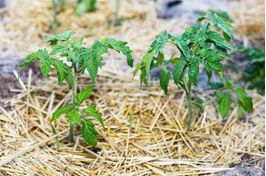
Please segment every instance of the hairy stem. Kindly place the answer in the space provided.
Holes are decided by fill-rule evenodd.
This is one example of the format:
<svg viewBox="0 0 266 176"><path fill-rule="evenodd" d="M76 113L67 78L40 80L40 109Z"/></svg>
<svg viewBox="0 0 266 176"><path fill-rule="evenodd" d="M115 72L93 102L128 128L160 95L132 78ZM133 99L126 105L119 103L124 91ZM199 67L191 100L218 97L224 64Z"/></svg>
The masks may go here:
<svg viewBox="0 0 266 176"><path fill-rule="evenodd" d="M58 7L58 5L55 0L52 0L52 11L53 21L51 25L50 26L51 29L53 29L57 27L58 25L57 17L58 9L57 5Z"/></svg>
<svg viewBox="0 0 266 176"><path fill-rule="evenodd" d="M120 20L121 20L119 16L120 2L120 0L116 0L116 9L115 13L114 26L118 26L122 23L121 22Z"/></svg>
<svg viewBox="0 0 266 176"><path fill-rule="evenodd" d="M191 82L189 79L187 83L187 89L188 87L186 94L187 99L188 113L188 117L187 121L188 129L191 130L193 121L192 106L191 90Z"/></svg>
<svg viewBox="0 0 266 176"><path fill-rule="evenodd" d="M75 99L77 92L77 88L78 74L77 72L78 68L78 64L76 64L74 70L73 74L74 78L72 90L72 103L75 104ZM70 124L69 134L68 139L71 141L69 142L74 142L74 126Z"/></svg>

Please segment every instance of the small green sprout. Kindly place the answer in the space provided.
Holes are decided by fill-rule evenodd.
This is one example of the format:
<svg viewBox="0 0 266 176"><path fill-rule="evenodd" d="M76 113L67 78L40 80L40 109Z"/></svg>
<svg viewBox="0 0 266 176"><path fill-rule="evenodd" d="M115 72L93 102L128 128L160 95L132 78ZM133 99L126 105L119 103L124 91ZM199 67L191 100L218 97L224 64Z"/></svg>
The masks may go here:
<svg viewBox="0 0 266 176"><path fill-rule="evenodd" d="M90 48L86 46L82 39L70 39L73 33L74 32L68 31L62 34L51 35L46 38L46 42L50 43L51 47L50 52L46 49L40 49L36 52L29 54L28 56L20 66L23 69L33 62L38 62L40 66L40 70L44 77L48 77L50 71L54 68L57 74L59 84L66 82L72 93L72 102L59 108L52 114L51 123L58 119L64 114L70 125L69 141L73 141L74 126L81 126L81 133L84 139L84 142L94 147L97 145L97 133L93 123L88 117L92 117L100 123L104 128L104 124L102 118L95 105L93 104L88 105L84 110L81 105L82 105L86 99L90 97L95 87L89 86L78 92L77 87L79 78L87 71L89 74L92 81L95 81L99 69L102 65L103 55L107 53L110 48L126 56L128 65L132 67L133 65L133 58L131 54L132 53L131 49L127 46L127 42L122 41L111 38L107 38L100 41L95 41ZM52 130L54 134L55 132L54 124Z"/></svg>
<svg viewBox="0 0 266 176"><path fill-rule="evenodd" d="M245 48L243 47L239 49L240 53L244 53L247 57L249 62L244 71L243 77L242 77L244 81L248 84L248 89L256 89L259 94L264 95L265 93L265 53L264 49L260 48L255 48L249 47L251 48Z"/></svg>
<svg viewBox="0 0 266 176"><path fill-rule="evenodd" d="M80 16L87 12L90 12L96 9L96 5L97 1L95 0L77 0L76 13L79 17Z"/></svg>
<svg viewBox="0 0 266 176"><path fill-rule="evenodd" d="M53 30L59 27L60 26L60 22L58 21L57 16L62 9L65 3L65 0L51 0L52 6L52 14L53 20L49 27L49 30Z"/></svg>
<svg viewBox="0 0 266 176"><path fill-rule="evenodd" d="M175 36L165 31L158 35L143 58L141 63L137 65L134 74L135 74L139 71L141 72L140 77L141 83L148 85L150 78L150 72L155 68L161 68L160 79L160 86L167 95L169 80L173 79L175 84L186 92L188 112L188 117L187 121L188 125L188 129L191 129L192 123L194 119L193 113L192 90L192 85L197 87L198 81L198 76L200 72L200 68L204 68L208 77L208 85L216 88L218 93L216 98L218 105L218 110L223 118L227 116L231 107L232 99L232 93L236 91L237 97L237 101L239 114L252 111L252 99L247 95L245 91L240 85L236 85L229 81L224 81L223 75L224 69L223 61L229 57L228 52L229 52L235 49L229 42L233 39L231 20L221 17L213 12L209 12L204 16L200 17L195 24L187 28L183 34ZM173 45L180 51L181 55L169 59L165 59L163 50L167 42ZM211 78L214 71L220 74L221 82L217 83L211 82ZM167 69L169 64L173 65L173 70Z"/></svg>

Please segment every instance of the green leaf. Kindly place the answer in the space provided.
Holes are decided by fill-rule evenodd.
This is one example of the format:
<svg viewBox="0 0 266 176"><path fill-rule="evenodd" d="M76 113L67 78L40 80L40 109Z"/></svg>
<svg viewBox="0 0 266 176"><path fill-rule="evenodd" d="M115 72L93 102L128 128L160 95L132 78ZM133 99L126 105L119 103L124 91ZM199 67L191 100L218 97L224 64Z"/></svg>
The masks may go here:
<svg viewBox="0 0 266 176"><path fill-rule="evenodd" d="M73 51L69 51L67 54L67 60L74 64L77 63L81 62L80 61L80 54L78 50L71 50Z"/></svg>
<svg viewBox="0 0 266 176"><path fill-rule="evenodd" d="M68 71L66 68L67 66L62 62L64 61L58 60L53 60L53 64L57 72L58 76L58 80L59 84L62 84L65 78L65 74L69 72Z"/></svg>
<svg viewBox="0 0 266 176"><path fill-rule="evenodd" d="M208 62L208 66L209 65L211 69L219 71L223 70L223 66L222 65L220 62Z"/></svg>
<svg viewBox="0 0 266 176"><path fill-rule="evenodd" d="M36 57L35 53L30 53L32 54L29 54L25 60L24 60L22 64L20 64L20 68L23 69L25 69L27 65L29 65L30 64L38 58Z"/></svg>
<svg viewBox="0 0 266 176"><path fill-rule="evenodd" d="M71 31L67 31L61 34L50 35L47 37L46 37L45 41L49 43L53 43L55 44L59 41L65 41L69 39L69 38L75 33Z"/></svg>
<svg viewBox="0 0 266 176"><path fill-rule="evenodd" d="M133 61L132 50L127 46L127 42L122 41L113 39L114 38L106 38L108 39L104 39L103 42L105 44L110 48L115 50L120 53L122 53L126 56L128 65L131 67L133 67Z"/></svg>
<svg viewBox="0 0 266 176"><path fill-rule="evenodd" d="M221 89L225 87L224 83L220 82L209 82L210 87L216 90L217 90Z"/></svg>
<svg viewBox="0 0 266 176"><path fill-rule="evenodd" d="M100 122L100 124L104 127L103 121L101 116L99 112L97 111L96 106L92 104L93 105L89 105L84 111L88 116L92 116L93 117L99 122Z"/></svg>
<svg viewBox="0 0 266 176"><path fill-rule="evenodd" d="M96 58L96 59L98 63L98 65L101 65L102 59L102 55L106 53L108 53L108 47L104 44L98 41L95 41L92 46L92 57Z"/></svg>
<svg viewBox="0 0 266 176"><path fill-rule="evenodd" d="M69 104L69 105L64 106L57 109L52 115L51 122L59 118L61 115L70 111L74 108L74 105L73 104Z"/></svg>
<svg viewBox="0 0 266 176"><path fill-rule="evenodd" d="M151 64L154 58L153 55L154 57L154 50L150 50L152 51L147 52L144 56L142 60L141 66L137 66L139 67L135 69L141 69L141 72L140 79L143 80L141 81L146 83L147 81L145 80L149 79L150 75Z"/></svg>
<svg viewBox="0 0 266 176"><path fill-rule="evenodd" d="M76 9L76 13L79 17L80 16L87 12L93 11L96 7L96 2L98 1L94 0L78 0Z"/></svg>
<svg viewBox="0 0 266 176"><path fill-rule="evenodd" d="M69 86L69 88L72 88L74 84L74 78L72 74L73 73L69 73L65 75L65 79Z"/></svg>
<svg viewBox="0 0 266 176"><path fill-rule="evenodd" d="M51 69L51 63L48 61L50 60L40 59L40 67L41 73L45 76L43 77L48 77L48 75Z"/></svg>
<svg viewBox="0 0 266 176"><path fill-rule="evenodd" d="M98 62L97 58L93 57L93 52L90 48L90 50L88 50L86 57L85 59L84 57L84 64L87 70L90 75L91 80L94 81L96 80L96 77L98 72L99 66L100 68L99 61Z"/></svg>
<svg viewBox="0 0 266 176"><path fill-rule="evenodd" d="M166 44L169 37L168 33L166 32L168 31L165 31L160 34L161 35L156 36L156 38L151 45L150 50L148 51L154 50L155 53L154 54L156 55L160 53L163 49L165 47L165 43Z"/></svg>
<svg viewBox="0 0 266 176"><path fill-rule="evenodd" d="M220 47L228 49L233 50L232 44L231 46L222 36L217 33L213 31L209 31L207 34L209 40L213 41L216 45L220 46Z"/></svg>
<svg viewBox="0 0 266 176"><path fill-rule="evenodd" d="M160 76L160 85L163 90L166 95L168 91L168 87L170 76L170 75L169 71L165 68L164 67L161 71Z"/></svg>
<svg viewBox="0 0 266 176"><path fill-rule="evenodd" d="M26 66L30 64L34 61L42 59L44 60L48 60L50 59L48 51L45 49L39 49L38 51L30 54L28 56L20 66L21 69L25 69Z"/></svg>
<svg viewBox="0 0 266 176"><path fill-rule="evenodd" d="M95 88L96 87L90 86L86 88L79 92L76 96L76 104L79 105L85 101L91 94L92 92Z"/></svg>
<svg viewBox="0 0 266 176"><path fill-rule="evenodd" d="M82 123L82 125L81 132L84 139L84 141L85 143L90 145L94 147L98 146L97 145L97 132L93 124L90 120L84 120Z"/></svg>
<svg viewBox="0 0 266 176"><path fill-rule="evenodd" d="M231 95L227 93L218 93L217 96L218 106L218 110L222 117L223 118L224 118L228 115L232 101L231 99Z"/></svg>
<svg viewBox="0 0 266 176"><path fill-rule="evenodd" d="M144 66L140 63L138 64L137 64L133 72L133 78L134 78L136 74L137 74L139 70L142 70L140 69Z"/></svg>
<svg viewBox="0 0 266 176"><path fill-rule="evenodd" d="M217 15L218 14L212 13L208 13L208 16L211 21L211 23L215 26L216 26L221 29L225 33L226 37L228 40L229 42L233 37L232 30L232 26L230 21L224 21L226 20L222 18Z"/></svg>
<svg viewBox="0 0 266 176"><path fill-rule="evenodd" d="M189 64L189 69L188 74L189 78L196 87L197 85L197 80L199 73L199 59L197 58L193 58L193 59L190 65Z"/></svg>
<svg viewBox="0 0 266 176"><path fill-rule="evenodd" d="M66 115L66 117L68 121L71 125L79 125L81 121L82 117L80 111L77 109L75 109L75 110L67 112Z"/></svg>
<svg viewBox="0 0 266 176"><path fill-rule="evenodd" d="M190 50L188 46L183 38L184 37L176 37L176 38L175 42L176 40L176 45L180 50L185 57L185 58L190 59Z"/></svg>
<svg viewBox="0 0 266 176"><path fill-rule="evenodd" d="M62 44L64 45L57 45L53 46L52 50L50 54L52 55L59 54L63 55L67 54L67 53L69 50L69 48L67 44Z"/></svg>
<svg viewBox="0 0 266 176"><path fill-rule="evenodd" d="M250 96L249 97L243 88L239 86L237 86L236 90L237 96L238 106L239 104L240 108L244 108L242 109L246 111L244 112L252 112L253 108L253 104L252 99Z"/></svg>
<svg viewBox="0 0 266 176"><path fill-rule="evenodd" d="M161 66L164 62L164 54L161 52L160 52L157 57L157 61L156 59L157 63L156 61L156 66Z"/></svg>
<svg viewBox="0 0 266 176"><path fill-rule="evenodd" d="M183 76L185 65L186 67L186 62L185 60L182 60L178 61L176 65L175 64L174 69L172 73L173 75L173 77L175 84L178 84L181 80Z"/></svg>
<svg viewBox="0 0 266 176"><path fill-rule="evenodd" d="M201 28L200 28L199 33L199 37L202 41L203 40L206 38L206 34L208 30L209 24L208 22L207 24L206 24Z"/></svg>
<svg viewBox="0 0 266 176"><path fill-rule="evenodd" d="M196 108L203 108L204 105L204 101L202 99L198 98L196 98L196 100L192 103L194 104Z"/></svg>

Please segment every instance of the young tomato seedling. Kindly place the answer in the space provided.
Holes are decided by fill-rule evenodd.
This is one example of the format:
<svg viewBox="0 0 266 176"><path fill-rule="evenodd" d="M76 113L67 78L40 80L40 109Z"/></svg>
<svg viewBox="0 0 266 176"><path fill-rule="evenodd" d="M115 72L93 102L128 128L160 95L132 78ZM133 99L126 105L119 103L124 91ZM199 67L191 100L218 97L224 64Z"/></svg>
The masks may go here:
<svg viewBox="0 0 266 176"><path fill-rule="evenodd" d="M96 9L96 5L97 1L95 0L77 0L76 3L77 3L76 12L77 15L80 16L87 12L90 12Z"/></svg>
<svg viewBox="0 0 266 176"><path fill-rule="evenodd" d="M64 114L70 125L69 141L73 141L73 131L75 126L81 125L81 133L84 139L84 142L94 147L97 145L97 133L93 123L86 117L93 117L104 127L103 121L100 114L97 110L94 104L89 105L86 109L81 109L81 105L91 94L94 88L89 86L77 93L77 89L79 77L87 71L89 73L91 80L95 81L98 71L102 64L102 55L108 53L108 49L112 49L124 54L126 56L128 65L132 67L133 65L132 50L127 46L127 42L116 40L111 38L107 38L100 41L95 41L90 48L86 47L86 46L82 39L70 39L73 32L68 31L62 34L51 35L45 39L51 46L51 52L45 49L41 49L29 55L20 66L23 69L31 63L35 61L39 63L41 72L46 78L53 67L57 71L59 85L66 81L72 93L72 102L58 109L52 114L51 121L52 122L56 120ZM53 132L55 132L54 126L52 125Z"/></svg>
<svg viewBox="0 0 266 176"><path fill-rule="evenodd" d="M60 26L60 24L57 18L57 16L62 9L65 3L65 0L51 0L52 6L52 12L53 20L49 27L49 30L53 30Z"/></svg>
<svg viewBox="0 0 266 176"><path fill-rule="evenodd" d="M223 118L227 116L229 112L232 100L231 95L236 90L239 113L248 112L252 111L252 99L248 96L243 88L238 85L234 85L229 79L225 84L223 82L219 83L211 82L212 72L218 72L221 76L221 81L223 81L223 67L222 61L229 57L228 55L228 51L233 50L233 46L229 43L233 37L232 30L231 21L218 15L213 12L209 12L204 16L200 17L195 24L187 28L183 34L175 36L168 33L166 31L158 35L143 58L141 63L137 65L134 74L141 70L140 80L147 85L150 79L150 71L156 68L161 68L160 77L160 86L167 95L169 81L172 77L175 84L186 92L188 113L188 117L187 121L188 125L188 129L190 129L193 121L192 86L197 86L200 69L203 65L208 77L208 85L220 90L217 95L218 110ZM165 59L163 51L166 43L169 43L177 47L181 54L179 57L173 57L167 60ZM169 64L175 68L172 71L168 69Z"/></svg>

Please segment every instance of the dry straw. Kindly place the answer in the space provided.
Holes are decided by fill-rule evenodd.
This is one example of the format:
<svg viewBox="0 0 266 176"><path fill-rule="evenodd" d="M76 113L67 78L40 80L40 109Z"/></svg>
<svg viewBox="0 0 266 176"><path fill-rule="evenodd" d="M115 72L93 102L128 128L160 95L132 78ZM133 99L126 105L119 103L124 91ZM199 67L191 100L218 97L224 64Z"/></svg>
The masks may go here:
<svg viewBox="0 0 266 176"><path fill-rule="evenodd" d="M103 130L98 124L99 140L98 147L94 149L84 144L79 134L75 134L75 144L67 143L64 138L67 134L68 123L64 121L57 122L58 136L60 143L59 149L55 143L56 136L53 136L49 125L49 117L54 110L70 100L66 87L57 86L55 77L32 86L32 73L30 72L27 80L19 81L22 89L12 89L18 94L8 101L9 107L0 107L0 175L111 175L188 175L211 174L233 169L230 165L242 162L243 156L251 156L252 162L263 160L265 155L264 150L265 145L264 136L264 98L254 92L249 92L254 98L254 112L241 119L236 119L236 107L227 120L221 121L212 103L205 107L197 116L194 127L190 132L186 130L186 112L184 97L184 92L177 90L171 83L168 97L164 95L155 84L148 89L139 90L139 80L132 80L130 71L126 69L121 69L124 62L119 60L119 55L111 53L107 58L96 84L98 90L93 95L93 99L87 101L84 105L92 101L96 104L102 115L107 129ZM70 7L59 16L59 20L63 22L58 31L69 29L77 31L76 36L84 37L88 40L110 36L129 41L136 58L140 57L156 34L165 29L179 34L186 26L186 21L182 19L176 19L171 21L157 20L152 4L144 1L122 1L121 15L125 20L121 27L117 28L107 25L105 20L114 14L114 5L111 1L99 0L99 10L94 13L88 14L80 18L73 16L73 12ZM38 1L16 0L21 3L11 3L10 8L6 10L3 22L0 26L0 38L1 54L5 55L15 50L19 50L22 56L31 51L42 46L42 38L46 33L47 27L50 21L50 6L47 0ZM212 97L212 92L205 92L198 90L195 94L203 99ZM86 76L80 86L91 84ZM108 65L118 58L117 64Z"/></svg>

